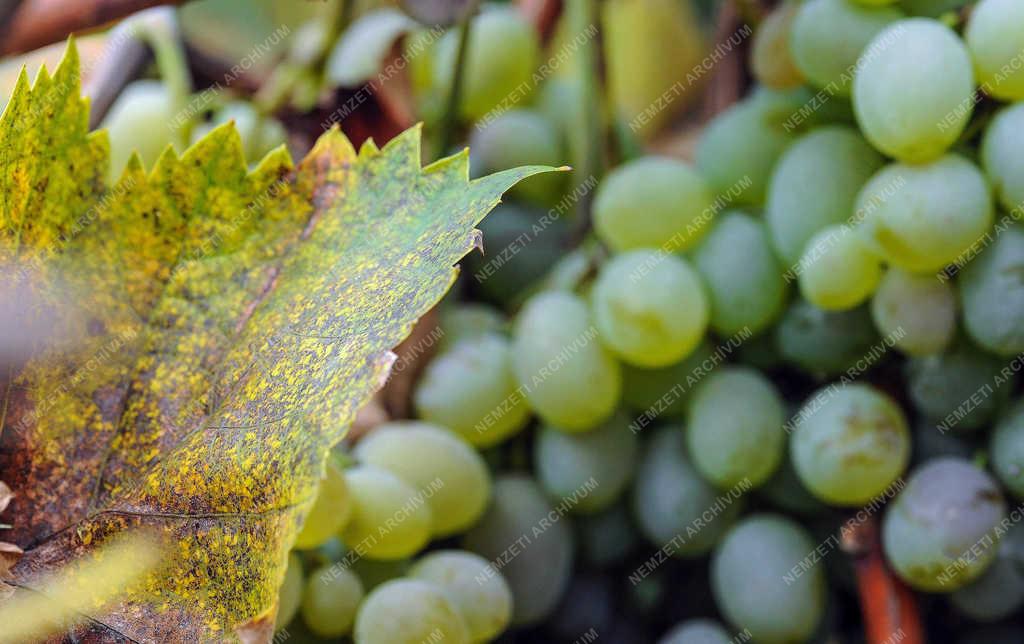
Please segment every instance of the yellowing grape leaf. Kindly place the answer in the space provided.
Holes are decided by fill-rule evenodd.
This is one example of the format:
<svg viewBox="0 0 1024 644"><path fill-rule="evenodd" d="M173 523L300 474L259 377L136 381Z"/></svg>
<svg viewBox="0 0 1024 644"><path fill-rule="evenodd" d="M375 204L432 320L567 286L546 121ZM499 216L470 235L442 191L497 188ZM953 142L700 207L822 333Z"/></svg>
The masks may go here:
<svg viewBox="0 0 1024 644"><path fill-rule="evenodd" d="M479 241L474 227L516 181L549 169L529 166L469 182L465 152L421 169L418 127L378 149L370 142L357 152L339 131L327 132L303 161L294 167L282 149L248 171L237 134L230 125L217 129L178 158L170 149L147 175L135 159L115 186L104 186L109 145L104 132L87 132L88 103L80 97L77 57L73 45L52 77L43 70L32 87L24 74L0 122L0 267L8 267L6 278L29 280L43 305L24 311L28 326L49 306L59 311L53 343L37 346L29 362L0 374L0 477L16 495L0 521L14 525L2 536L27 551L8 574L18 593L40 593L59 573L62 586L89 595L87 579L78 573L99 547L135 530L156 534L161 556L159 567L127 586L114 601L97 602L72 629L85 641L202 642L236 639L236 629L272 611L288 550L315 492L326 454L389 370L391 349L407 336L415 320L441 298L455 278L454 264Z"/></svg>

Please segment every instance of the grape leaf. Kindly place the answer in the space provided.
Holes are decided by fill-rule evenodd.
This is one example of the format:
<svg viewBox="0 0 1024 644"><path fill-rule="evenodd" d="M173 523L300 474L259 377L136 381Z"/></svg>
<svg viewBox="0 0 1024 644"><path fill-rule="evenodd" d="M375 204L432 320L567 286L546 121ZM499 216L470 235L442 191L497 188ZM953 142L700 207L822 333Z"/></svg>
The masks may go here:
<svg viewBox="0 0 1024 644"><path fill-rule="evenodd" d="M391 349L407 336L416 319L441 298L455 279L454 264L480 240L474 227L512 184L548 168L519 168L469 182L465 152L421 169L418 127L379 148L369 141L357 152L338 130L329 131L296 167L282 148L248 171L234 126L219 127L179 157L169 149L148 174L134 158L117 184L106 187L107 134L87 131L88 103L80 97L77 56L73 43L52 77L43 69L32 87L24 73L0 121L0 266L18 266L17 279L30 280L40 299L62 309L56 343L36 347L29 362L0 374L0 477L16 495L1 520L14 526L6 538L27 551L9 573L19 593L36 592L56 573L67 587L85 586L76 564L125 532L140 529L157 534L163 556L158 568L129 586L114 604L97 604L74 629L88 641L214 641L236 639L236 629L272 612L288 548L313 498L326 454L389 370Z"/></svg>

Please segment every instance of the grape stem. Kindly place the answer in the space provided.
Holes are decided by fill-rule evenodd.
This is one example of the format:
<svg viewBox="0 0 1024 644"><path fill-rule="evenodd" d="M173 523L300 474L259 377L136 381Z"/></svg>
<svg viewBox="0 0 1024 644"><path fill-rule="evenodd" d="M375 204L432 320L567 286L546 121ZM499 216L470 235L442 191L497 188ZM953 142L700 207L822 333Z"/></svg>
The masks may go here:
<svg viewBox="0 0 1024 644"><path fill-rule="evenodd" d="M925 639L922 624L914 595L888 568L885 562L879 537L878 522L874 516L860 522L850 521L841 532L841 548L850 556L854 569L864 622L866 644L890 644L895 641L904 644L925 644Z"/></svg>

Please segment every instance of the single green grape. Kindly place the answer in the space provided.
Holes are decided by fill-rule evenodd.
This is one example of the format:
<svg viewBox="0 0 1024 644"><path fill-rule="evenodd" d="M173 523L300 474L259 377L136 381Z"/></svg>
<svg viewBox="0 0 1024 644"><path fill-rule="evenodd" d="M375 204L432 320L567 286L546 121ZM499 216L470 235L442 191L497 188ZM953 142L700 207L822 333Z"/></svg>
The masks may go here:
<svg viewBox="0 0 1024 644"><path fill-rule="evenodd" d="M308 578L303 595L301 608L304 621L311 631L322 637L338 637L349 633L353 626L358 608L364 597L365 592L361 581L357 575L348 569L327 564L316 571Z"/></svg>
<svg viewBox="0 0 1024 644"><path fill-rule="evenodd" d="M990 189L980 170L970 161L956 154L948 154L930 162L916 165L897 163L887 166L874 175L863 188L857 198L857 213L862 215L859 230L865 240L889 264L914 273L937 272L952 263L963 263L970 256L973 246L981 241L993 222L993 207Z"/></svg>
<svg viewBox="0 0 1024 644"><path fill-rule="evenodd" d="M593 204L594 226L599 238L612 249L619 252L640 248L660 248L669 252L685 250L694 245L709 228L714 212L712 190L698 172L684 162L666 157L648 156L627 162L611 171L599 185Z"/></svg>
<svg viewBox="0 0 1024 644"><path fill-rule="evenodd" d="M552 427L543 427L534 442L534 469L538 482L555 501L571 505L570 511L581 514L591 514L605 509L617 501L629 483L635 469L638 449L636 435L630 428L629 419L621 414L617 414L599 426L583 434L568 434Z"/></svg>
<svg viewBox="0 0 1024 644"><path fill-rule="evenodd" d="M538 165L563 166L567 160L561 136L555 125L541 112L532 109L518 108L506 111L479 125L473 132L470 139L470 159L473 176L479 176L524 165ZM565 189L566 175L562 173L548 173L527 179L513 188L509 194L546 207L553 205Z"/></svg>
<svg viewBox="0 0 1024 644"><path fill-rule="evenodd" d="M802 74L815 85L835 94L848 95L857 67L858 59L872 40L888 26L904 17L903 13L896 8L879 6L866 6L847 0L809 0L800 5L793 22L789 44L794 62Z"/></svg>
<svg viewBox="0 0 1024 644"><path fill-rule="evenodd" d="M995 354L1006 357L1015 356L1024 351L1024 224L1001 220L989 237L995 237L960 272L958 283L965 327L969 336L983 348Z"/></svg>
<svg viewBox="0 0 1024 644"><path fill-rule="evenodd" d="M845 126L826 126L813 130L796 141L782 156L771 177L765 218L775 249L789 270L796 267L809 241L817 232L830 225L854 222L857 217L854 207L858 193L864 185L884 164L884 160L853 128Z"/></svg>
<svg viewBox="0 0 1024 644"><path fill-rule="evenodd" d="M439 329L434 336L439 335L439 349L441 353L451 348L461 340L467 338L477 337L491 333L500 334L505 324L505 319L501 311L489 305L476 302L461 302L454 305L441 308Z"/></svg>
<svg viewBox="0 0 1024 644"><path fill-rule="evenodd" d="M101 123L100 127L107 130L110 144L110 161L109 176L112 183L121 175L133 152L138 154L145 169L151 170L162 153L171 145L180 146L184 144L182 132L175 130L177 115L173 113L172 101L168 88L161 82L149 80L140 80L131 83L120 93Z"/></svg>
<svg viewBox="0 0 1024 644"><path fill-rule="evenodd" d="M1024 397L1016 402L1004 417L999 420L991 437L990 455L993 471L1006 488L1017 497L1024 498Z"/></svg>
<svg viewBox="0 0 1024 644"><path fill-rule="evenodd" d="M457 550L442 550L432 552L419 560L409 571L410 577L434 584L441 589L452 605L460 614L467 625L470 641L475 642L490 641L500 635L510 624L512 612L512 592L502 575L485 559L473 553Z"/></svg>
<svg viewBox="0 0 1024 644"><path fill-rule="evenodd" d="M292 620L298 612L301 604L304 584L303 569L301 559L294 553L289 553L285 574L278 594L277 611L275 619L275 631L279 631L285 628Z"/></svg>
<svg viewBox="0 0 1024 644"><path fill-rule="evenodd" d="M872 317L881 336L891 338L898 349L911 356L926 356L942 352L953 340L956 330L956 295L949 282L937 279L932 275L915 275L896 268L890 268L882 278L871 302Z"/></svg>
<svg viewBox="0 0 1024 644"><path fill-rule="evenodd" d="M814 235L808 243L800 262L799 286L803 297L816 306L826 310L846 310L860 305L874 293L882 277L881 260L854 230L843 224L824 228Z"/></svg>
<svg viewBox="0 0 1024 644"><path fill-rule="evenodd" d="M510 341L491 332L463 339L428 363L418 381L413 394L413 403L418 415L425 420L450 429L474 446L489 447L500 443L523 429L528 421L530 412L513 371Z"/></svg>
<svg viewBox="0 0 1024 644"><path fill-rule="evenodd" d="M598 339L598 332L584 300L570 293L549 291L534 296L527 301L516 319L512 352L513 367L520 384L520 392L524 394L529 404L543 420L566 431L586 431L610 417L617 406L621 391L621 371L617 361Z"/></svg>
<svg viewBox="0 0 1024 644"><path fill-rule="evenodd" d="M859 59L853 85L853 103L858 122L866 138L879 150L906 163L923 163L937 159L957 140L970 118L974 104L974 76L968 51L956 33L940 22L925 18L912 18L893 23L874 38Z"/></svg>
<svg viewBox="0 0 1024 644"><path fill-rule="evenodd" d="M779 351L784 359L814 374L835 375L853 367L869 353L878 338L867 305L844 311L825 311L798 297L792 303L775 329L775 338Z"/></svg>
<svg viewBox="0 0 1024 644"><path fill-rule="evenodd" d="M968 461L954 458L939 458L927 462L912 473L904 489L887 508L882 527L882 541L885 554L892 567L901 578L915 589L928 592L951 592L978 578L995 559L1001 533L1005 531L1006 503L996 482L986 473Z"/></svg>
<svg viewBox="0 0 1024 644"><path fill-rule="evenodd" d="M753 77L766 87L778 89L786 89L800 86L804 81L804 77L793 59L790 46L790 39L794 20L801 5L799 2L789 0L781 3L763 19L753 37L749 59L749 63Z"/></svg>
<svg viewBox="0 0 1024 644"><path fill-rule="evenodd" d="M592 302L594 321L604 343L626 362L641 367L663 367L679 361L691 353L703 337L707 327L709 314L707 299L698 275L682 257L650 250L635 250L616 256L601 269L592 292Z"/></svg>
<svg viewBox="0 0 1024 644"><path fill-rule="evenodd" d="M761 644L786 644L809 641L823 617L827 590L825 574L821 565L802 566L814 552L816 544L804 529L789 519L774 514L754 514L737 523L724 538L712 557L711 568L711 586L717 606L734 626L747 631L753 640Z"/></svg>
<svg viewBox="0 0 1024 644"><path fill-rule="evenodd" d="M354 636L355 644L422 644L432 642L443 642L447 644L468 644L472 643L466 623L441 588L434 584L416 579L399 579L384 583L369 593L360 607L356 617Z"/></svg>
<svg viewBox="0 0 1024 644"><path fill-rule="evenodd" d="M361 461L390 471L415 489L432 491L426 500L431 509L433 537L442 537L462 532L476 521L484 512L490 496L490 475L482 457L469 445L447 429L426 423L413 421L395 421L379 425L357 445L354 454Z"/></svg>
<svg viewBox="0 0 1024 644"><path fill-rule="evenodd" d="M296 538L294 547L300 549L316 548L342 530L350 517L352 510L352 503L347 485L343 473L329 458L325 467L325 475L321 481L315 501L309 512L304 519L302 528Z"/></svg>
<svg viewBox="0 0 1024 644"><path fill-rule="evenodd" d="M717 370L698 384L692 396L686 432L688 452L696 469L706 478L719 488L726 489L743 484L749 489L762 485L774 472L781 462L786 445L786 438L783 428L785 414L782 398L771 382L753 368L727 366Z"/></svg>
<svg viewBox="0 0 1024 644"><path fill-rule="evenodd" d="M782 314L788 292L782 269L771 246L767 230L763 222L743 212L734 211L723 214L693 254L694 265L706 285L710 308L710 328L721 336L728 337L743 334L755 334L769 326Z"/></svg>
<svg viewBox="0 0 1024 644"><path fill-rule="evenodd" d="M853 383L844 386L834 385L827 386L812 394L795 416L790 444L793 463L800 480L818 498L832 505L859 506L881 495L904 471L910 458L910 434L904 414L897 404L886 395L868 385Z"/></svg>
<svg viewBox="0 0 1024 644"><path fill-rule="evenodd" d="M986 174L990 181L997 200L1002 207L1019 218L1024 218L1024 155L1019 154L1024 142L1024 103L1018 103L1000 110L986 127L980 150L980 159Z"/></svg>
<svg viewBox="0 0 1024 644"><path fill-rule="evenodd" d="M416 489L388 470L371 465L360 465L346 470L345 475L353 502L352 516L341 534L344 543L360 556L372 559L400 559L415 554L427 544L432 532L432 516L427 496L438 487L433 484L426 489Z"/></svg>
<svg viewBox="0 0 1024 644"><path fill-rule="evenodd" d="M973 7L964 35L973 63L979 85L984 92L998 99L1006 101L1019 101L1024 99L1024 5L1016 0L980 0Z"/></svg>

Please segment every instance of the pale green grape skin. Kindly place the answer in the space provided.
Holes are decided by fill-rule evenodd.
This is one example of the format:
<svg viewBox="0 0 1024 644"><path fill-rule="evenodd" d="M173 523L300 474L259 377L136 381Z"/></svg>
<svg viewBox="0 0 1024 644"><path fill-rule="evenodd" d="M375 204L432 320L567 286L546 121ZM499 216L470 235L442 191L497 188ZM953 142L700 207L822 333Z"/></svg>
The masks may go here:
<svg viewBox="0 0 1024 644"><path fill-rule="evenodd" d="M440 588L434 584L415 579L399 579L382 584L370 592L360 607L355 621L354 644L422 644L426 642L443 642L447 644L471 644L468 628L464 620Z"/></svg>
<svg viewBox="0 0 1024 644"><path fill-rule="evenodd" d="M460 110L461 115L468 120L487 120L508 101L512 102L521 97L523 89L532 87L531 77L536 68L540 50L539 40L536 31L519 13L510 7L487 6L478 16L474 17L466 53ZM451 86L458 46L458 30L450 30L434 47L434 80L440 90L445 92Z"/></svg>
<svg viewBox="0 0 1024 644"><path fill-rule="evenodd" d="M487 642L501 634L509 625L512 613L512 593L503 577L488 561L473 553L456 550L443 550L430 553L418 561L409 571L410 577L434 584L441 589L467 625L470 642Z"/></svg>
<svg viewBox="0 0 1024 644"><path fill-rule="evenodd" d="M956 34L942 23L926 18L912 18L894 23L876 36L860 58L853 84L853 103L858 122L866 138L882 152L906 163L923 163L937 159L957 140L970 118L973 108L974 77L967 49Z"/></svg>
<svg viewBox="0 0 1024 644"><path fill-rule="evenodd" d="M865 48L879 32L905 16L897 9L889 7L868 7L846 0L809 0L801 5L794 20L790 37L790 47L795 64L804 76L815 85L841 95L848 95L858 59Z"/></svg>
<svg viewBox="0 0 1024 644"><path fill-rule="evenodd" d="M777 89L786 89L801 86L805 79L793 60L789 43L794 19L801 5L797 2L786 1L780 4L768 14L758 26L754 34L749 57L749 66L755 79L765 86Z"/></svg>
<svg viewBox="0 0 1024 644"><path fill-rule="evenodd" d="M995 238L962 269L958 277L959 292L966 331L977 344L994 354L1008 358L1024 351L1024 224L1000 220L990 236Z"/></svg>
<svg viewBox="0 0 1024 644"><path fill-rule="evenodd" d="M345 475L353 500L353 513L341 536L345 544L363 557L379 560L401 559L415 554L428 543L432 530L432 516L426 497L431 490L418 490L388 470L370 465L360 465L346 470Z"/></svg>
<svg viewBox="0 0 1024 644"><path fill-rule="evenodd" d="M963 260L993 225L993 205L989 186L977 166L961 156L949 154L922 165L891 164L874 175L863 188L857 199L857 211L862 217L858 230L868 244L889 264L914 273L937 272L948 264Z"/></svg>
<svg viewBox="0 0 1024 644"><path fill-rule="evenodd" d="M543 292L527 301L516 320L512 350L512 363L522 391L530 405L544 421L566 431L586 431L610 417L618 404L621 392L621 371L617 360L600 342L587 305L581 298L567 292Z"/></svg>
<svg viewBox="0 0 1024 644"><path fill-rule="evenodd" d="M982 90L995 98L1006 101L1018 101L1024 99L1024 4L1015 0L981 0L974 5L964 34L967 46L972 57L978 82Z"/></svg>
<svg viewBox="0 0 1024 644"><path fill-rule="evenodd" d="M279 591L275 624L275 631L279 631L288 625L298 612L301 604L304 584L303 569L301 559L294 553L290 553L288 557L286 572Z"/></svg>
<svg viewBox="0 0 1024 644"><path fill-rule="evenodd" d="M552 427L543 427L535 439L533 456L535 476L540 484L556 503L572 503L570 511L581 514L591 514L606 509L618 500L626 488L635 470L638 449L636 434L631 430L628 418L621 414L617 414L601 425L583 434L569 434Z"/></svg>
<svg viewBox="0 0 1024 644"><path fill-rule="evenodd" d="M568 520L552 506L536 483L525 475L507 474L496 478L494 486L493 501L484 517L464 537L464 547L488 560L505 578L513 594L513 625L529 625L542 621L555 610L569 583L573 565L574 547Z"/></svg>
<svg viewBox="0 0 1024 644"><path fill-rule="evenodd" d="M811 373L829 375L841 373L851 367L867 353L878 339L868 308L863 306L845 311L825 311L801 298L795 298L775 329L775 339L782 357Z"/></svg>
<svg viewBox="0 0 1024 644"><path fill-rule="evenodd" d="M991 438L990 456L993 470L1000 481L1012 494L1020 498L1024 498L1024 398L1018 401L997 424Z"/></svg>
<svg viewBox="0 0 1024 644"><path fill-rule="evenodd" d="M816 544L805 530L794 522L779 515L754 514L739 522L724 538L712 557L711 570L711 586L716 603L721 611L736 628L748 630L752 639L760 644L787 644L809 641L823 616L827 589L822 565L800 568L800 563L814 551Z"/></svg>
<svg viewBox="0 0 1024 644"><path fill-rule="evenodd" d="M482 456L469 445L447 429L426 423L411 421L396 421L380 425L358 443L353 454L361 461L390 471L416 490L431 490L426 499L432 514L432 537L442 537L461 532L471 525L483 514L490 497L490 475Z"/></svg>
<svg viewBox="0 0 1024 644"><path fill-rule="evenodd" d="M827 126L813 130L796 141L781 157L771 176L765 219L775 249L784 263L791 268L797 265L808 242L816 232L830 225L848 222L855 216L854 207L858 193L871 176L883 166L884 160L853 128L842 126Z"/></svg>
<svg viewBox="0 0 1024 644"><path fill-rule="evenodd" d="M439 349L442 353L456 344L462 339L478 337L492 333L499 335L505 324L505 318L499 310L489 305L473 302L469 303L460 303L454 306L443 308L440 313Z"/></svg>
<svg viewBox="0 0 1024 644"><path fill-rule="evenodd" d="M816 306L825 310L846 310L860 305L874 293L882 277L881 259L869 248L854 230L845 225L835 225L822 229L811 238L800 261L799 285L802 296Z"/></svg>
<svg viewBox="0 0 1024 644"><path fill-rule="evenodd" d="M891 338L897 349L910 356L926 356L942 352L953 340L956 330L956 295L949 282L940 280L932 275L915 275L896 268L890 268L882 278L871 302L872 317L879 332L883 337Z"/></svg>
<svg viewBox="0 0 1024 644"><path fill-rule="evenodd" d="M843 506L859 506L879 496L902 475L910 459L910 434L903 412L891 398L868 385L854 383L844 386L825 387L812 394L795 417L790 443L792 460L800 480L811 493L828 504Z"/></svg>
<svg viewBox="0 0 1024 644"><path fill-rule="evenodd" d="M1009 617L1024 604L1024 526L1016 522L1002 536L998 547L995 561L977 580L953 592L950 597L951 603L963 614L973 620L984 622L993 622Z"/></svg>
<svg viewBox="0 0 1024 644"><path fill-rule="evenodd" d="M718 335L726 337L746 333L755 334L772 324L782 314L788 291L782 269L772 249L767 230L762 222L745 213L734 211L723 214L693 254L694 265L702 278L710 303L710 326Z"/></svg>
<svg viewBox="0 0 1024 644"><path fill-rule="evenodd" d="M600 184L594 197L593 210L594 227L599 238L613 250L619 252L639 248L661 248L670 252L686 250L698 241L708 229L714 213L712 192L705 179L686 163L666 157L648 156L627 162L611 171Z"/></svg>
<svg viewBox="0 0 1024 644"><path fill-rule="evenodd" d="M413 404L418 416L424 420L450 429L472 445L483 448L499 444L523 429L529 420L530 410L521 392L513 370L510 341L494 333L483 333L460 340L428 363L418 381L413 394Z"/></svg>
<svg viewBox="0 0 1024 644"><path fill-rule="evenodd" d="M781 462L787 442L783 427L785 412L782 399L772 383L755 369L729 366L717 370L697 385L691 401L686 433L688 452L695 467L701 474L719 488L726 489L743 484L746 489L760 487L775 471Z"/></svg>
<svg viewBox="0 0 1024 644"><path fill-rule="evenodd" d="M353 505L343 472L329 459L326 464L324 477L321 481L315 501L305 518L302 528L296 538L294 548L307 549L317 547L337 534L345 526L351 515Z"/></svg>
<svg viewBox="0 0 1024 644"><path fill-rule="evenodd" d="M1000 532L1006 530L1006 503L996 482L986 473L968 461L954 458L939 458L926 463L913 472L900 494L888 505L882 527L882 544L887 558L896 573L913 588L927 592L951 592L978 578L992 562L996 555Z"/></svg>
<svg viewBox="0 0 1024 644"><path fill-rule="evenodd" d="M1013 384L1012 372L1002 371L1003 363L999 359L978 349L967 341L960 341L943 353L911 359L906 366L906 388L911 401L922 416L939 422L942 426L962 432L976 430L984 426L991 420L1001 403L1005 401Z"/></svg>
<svg viewBox="0 0 1024 644"><path fill-rule="evenodd" d="M708 326L709 309L706 295L697 272L681 257L649 250L634 250L615 257L601 268L592 292L593 317L603 343L625 362L640 367L663 367L679 361L691 353L702 339Z"/></svg>
<svg viewBox="0 0 1024 644"><path fill-rule="evenodd" d="M660 639L657 644L733 644L734 640L722 625L710 619L693 619L681 623L675 626Z"/></svg>
<svg viewBox="0 0 1024 644"><path fill-rule="evenodd" d="M658 547L668 547L671 556L686 558L701 556L711 550L740 513L742 502L733 491L718 490L702 477L687 454L683 431L678 427L667 427L658 431L647 444L638 467L633 489L633 508L640 530L651 543Z"/></svg>
<svg viewBox="0 0 1024 644"><path fill-rule="evenodd" d="M301 608L304 621L311 631L322 637L339 637L351 631L358 608L366 593L359 577L351 571L342 567L332 568L332 564L327 564L311 574L306 584Z"/></svg>
<svg viewBox="0 0 1024 644"><path fill-rule="evenodd" d="M991 182L997 200L1002 207L1019 218L1024 218L1024 156L1019 151L1024 147L1024 103L1019 103L1003 109L994 117L985 130L981 145L980 154L981 162L987 176Z"/></svg>
<svg viewBox="0 0 1024 644"><path fill-rule="evenodd" d="M567 160L561 137L554 124L544 115L536 110L519 108L505 111L475 129L469 139L471 174L476 177L511 168L526 165L548 165L557 167L565 164ZM532 177L518 184L509 193L535 204L549 205L555 202L566 183L566 176L561 173L549 173Z"/></svg>
<svg viewBox="0 0 1024 644"><path fill-rule="evenodd" d="M763 205L772 169L780 156L795 136L785 130L781 121L776 123L767 112L764 101L755 97L741 101L715 117L704 130L696 148L695 159L697 167L716 193L733 197L731 203L758 206ZM793 111L800 109L798 104Z"/></svg>
<svg viewBox="0 0 1024 644"><path fill-rule="evenodd" d="M132 154L137 152L145 169L152 170L162 153L172 144L183 145L181 133L175 134L170 125L176 116L172 108L173 102L166 86L160 82L149 80L140 80L130 84L120 93L101 123L100 127L107 130L110 144L110 158L109 177L112 182L120 177Z"/></svg>
<svg viewBox="0 0 1024 644"><path fill-rule="evenodd" d="M695 384L715 367L712 360L713 352L711 344L705 339L684 359L672 365L654 369L646 369L623 364L623 402L631 409L638 412L643 412L647 422L658 416L681 420L685 418L687 405Z"/></svg>

